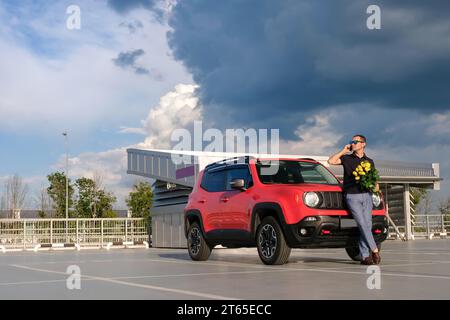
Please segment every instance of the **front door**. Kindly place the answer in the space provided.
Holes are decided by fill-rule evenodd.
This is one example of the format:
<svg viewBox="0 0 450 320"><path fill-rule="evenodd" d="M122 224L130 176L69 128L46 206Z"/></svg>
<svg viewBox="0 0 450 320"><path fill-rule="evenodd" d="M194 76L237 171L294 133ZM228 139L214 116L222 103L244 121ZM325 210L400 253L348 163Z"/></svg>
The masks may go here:
<svg viewBox="0 0 450 320"><path fill-rule="evenodd" d="M220 223L223 229L231 229L243 231L249 231L250 222L249 199L251 190L237 190L231 188L230 184L233 179L244 179L246 188L248 187L251 178L249 170L247 165L238 165L231 169L227 170L227 184L226 182L227 190L222 195L220 200L227 205L224 208L224 213L220 219Z"/></svg>

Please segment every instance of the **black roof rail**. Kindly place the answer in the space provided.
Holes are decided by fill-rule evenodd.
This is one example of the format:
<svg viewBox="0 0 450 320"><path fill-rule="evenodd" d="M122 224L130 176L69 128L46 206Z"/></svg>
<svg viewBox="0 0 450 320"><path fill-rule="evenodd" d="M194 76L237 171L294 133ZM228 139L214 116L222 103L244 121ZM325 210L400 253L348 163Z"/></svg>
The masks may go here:
<svg viewBox="0 0 450 320"><path fill-rule="evenodd" d="M248 164L250 159L251 158L255 158L251 156L239 156L241 157L237 157L229 158L217 161L207 165L205 168L205 170L211 169L215 167L222 166L224 166L236 164Z"/></svg>
<svg viewBox="0 0 450 320"><path fill-rule="evenodd" d="M310 158L296 158L299 160L309 160L313 161L318 162L316 159Z"/></svg>

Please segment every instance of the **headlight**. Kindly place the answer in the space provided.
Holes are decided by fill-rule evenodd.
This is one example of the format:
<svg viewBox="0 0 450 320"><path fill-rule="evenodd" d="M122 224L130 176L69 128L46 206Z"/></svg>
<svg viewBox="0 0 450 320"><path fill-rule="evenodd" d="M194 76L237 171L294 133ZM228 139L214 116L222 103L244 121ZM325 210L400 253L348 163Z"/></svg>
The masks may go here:
<svg viewBox="0 0 450 320"><path fill-rule="evenodd" d="M307 206L312 207L318 207L320 203L320 197L318 193L314 192L306 192L304 195L304 201Z"/></svg>
<svg viewBox="0 0 450 320"><path fill-rule="evenodd" d="M373 193L372 196L372 200L374 208L375 207L379 207L381 203L381 197L377 194Z"/></svg>

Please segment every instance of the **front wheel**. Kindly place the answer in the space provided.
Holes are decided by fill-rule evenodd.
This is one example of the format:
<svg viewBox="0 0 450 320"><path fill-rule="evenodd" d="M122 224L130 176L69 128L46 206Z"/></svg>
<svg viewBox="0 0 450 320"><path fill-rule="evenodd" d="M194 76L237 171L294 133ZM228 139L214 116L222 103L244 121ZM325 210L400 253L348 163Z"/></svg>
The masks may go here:
<svg viewBox="0 0 450 320"><path fill-rule="evenodd" d="M190 256L192 260L197 261L204 261L208 259L211 253L212 249L207 243L204 237L200 227L195 221L189 226L188 233L187 241L188 251Z"/></svg>
<svg viewBox="0 0 450 320"><path fill-rule="evenodd" d="M256 238L258 253L261 260L264 264L271 265L280 265L286 263L290 255L291 249L287 244L281 228L275 218L269 216L264 219L259 226L257 232Z"/></svg>
<svg viewBox="0 0 450 320"><path fill-rule="evenodd" d="M345 249L349 257L354 261L360 261L362 260L362 256L361 258L359 247L350 247Z"/></svg>

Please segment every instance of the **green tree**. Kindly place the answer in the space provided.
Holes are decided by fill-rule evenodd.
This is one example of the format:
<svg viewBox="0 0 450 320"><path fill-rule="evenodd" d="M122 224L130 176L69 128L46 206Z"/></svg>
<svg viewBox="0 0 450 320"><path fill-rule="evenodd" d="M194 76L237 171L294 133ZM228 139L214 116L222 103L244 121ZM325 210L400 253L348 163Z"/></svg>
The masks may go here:
<svg viewBox="0 0 450 320"><path fill-rule="evenodd" d="M424 188L420 188L412 187L410 190L410 192L413 198L412 200L413 202L413 208L415 209L422 200L427 196L427 192L428 190Z"/></svg>
<svg viewBox="0 0 450 320"><path fill-rule="evenodd" d="M110 192L106 192L105 190L98 190L96 194L96 198L93 204L94 208L93 209L93 214L97 217L106 218L110 218L117 217L117 215L113 210L113 205L116 201L117 199L114 195L114 194Z"/></svg>
<svg viewBox="0 0 450 320"><path fill-rule="evenodd" d="M132 211L132 217L141 217L146 218L146 220L151 218L150 213L150 209L152 205L153 201L153 195L151 187L148 182L140 182L135 184L133 188L126 200L127 207Z"/></svg>
<svg viewBox="0 0 450 320"><path fill-rule="evenodd" d="M66 200L66 177L64 173L60 172L55 172L47 176L49 183L49 187L47 188L47 192L53 202L53 207L56 213L55 214L57 218L65 218ZM68 201L68 205L69 209L73 207L73 200L74 188L69 178L68 185L68 195L69 193ZM69 211L69 217L72 217L72 213Z"/></svg>
<svg viewBox="0 0 450 320"><path fill-rule="evenodd" d="M118 216L116 212L112 210L109 210L104 212L103 211L102 218L117 218Z"/></svg>
<svg viewBox="0 0 450 320"><path fill-rule="evenodd" d="M96 218L111 217L115 215L111 208L116 201L116 197L111 193L99 188L98 184L92 179L82 177L76 180L75 186L76 185L78 192L78 196L76 202L75 209L78 217L89 218Z"/></svg>
<svg viewBox="0 0 450 320"><path fill-rule="evenodd" d="M47 216L45 212L46 211L39 210L38 210L37 214L38 212L38 217L41 218L46 218Z"/></svg>

